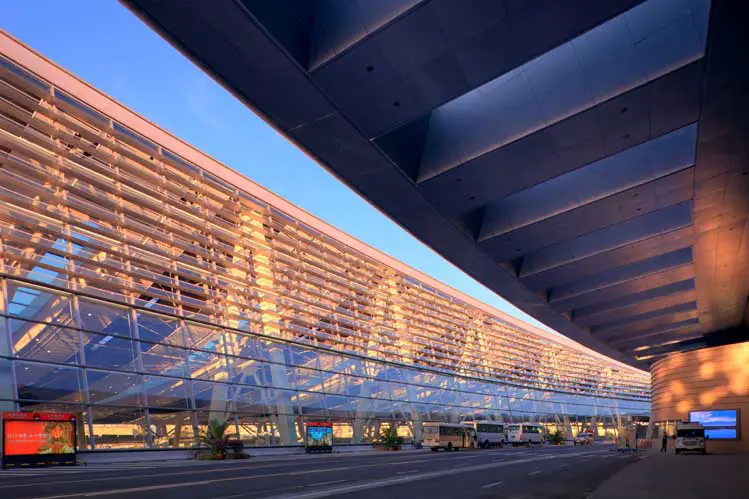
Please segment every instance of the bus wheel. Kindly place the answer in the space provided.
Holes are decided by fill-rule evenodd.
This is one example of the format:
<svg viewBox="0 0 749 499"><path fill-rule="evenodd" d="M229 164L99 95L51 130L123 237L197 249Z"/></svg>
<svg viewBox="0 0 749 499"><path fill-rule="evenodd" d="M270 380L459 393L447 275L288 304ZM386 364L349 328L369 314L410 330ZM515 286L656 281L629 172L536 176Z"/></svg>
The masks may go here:
<svg viewBox="0 0 749 499"><path fill-rule="evenodd" d="M431 447L431 451L435 452L439 450L437 447Z"/></svg>

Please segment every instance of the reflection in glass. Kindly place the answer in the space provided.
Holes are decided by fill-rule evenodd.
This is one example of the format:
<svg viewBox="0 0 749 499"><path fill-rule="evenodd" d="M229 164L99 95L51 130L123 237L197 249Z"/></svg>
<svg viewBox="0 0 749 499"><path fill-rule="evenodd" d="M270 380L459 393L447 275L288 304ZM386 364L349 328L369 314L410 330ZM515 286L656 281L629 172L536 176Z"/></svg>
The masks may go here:
<svg viewBox="0 0 749 499"><path fill-rule="evenodd" d="M85 400L82 387L81 373L79 369L47 364L24 362L15 362L16 381L19 399L27 401L38 401L80 403Z"/></svg>

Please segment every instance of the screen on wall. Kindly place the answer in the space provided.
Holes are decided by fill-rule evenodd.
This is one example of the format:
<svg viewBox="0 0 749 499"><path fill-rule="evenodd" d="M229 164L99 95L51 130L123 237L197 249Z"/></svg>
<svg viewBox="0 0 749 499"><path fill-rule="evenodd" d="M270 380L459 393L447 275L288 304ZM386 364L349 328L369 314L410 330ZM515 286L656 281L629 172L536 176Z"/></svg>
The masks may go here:
<svg viewBox="0 0 749 499"><path fill-rule="evenodd" d="M333 432L332 425L307 425L307 445L310 447L330 447L333 443Z"/></svg>
<svg viewBox="0 0 749 499"><path fill-rule="evenodd" d="M734 439L738 438L737 428L738 420L738 410L722 410L694 411L690 412L689 416L690 422L694 422L701 423L705 428L705 435L711 439Z"/></svg>
<svg viewBox="0 0 749 499"><path fill-rule="evenodd" d="M71 454L75 453L74 433L75 435L74 422L70 421L18 420L4 421L4 447L3 452L5 456Z"/></svg>

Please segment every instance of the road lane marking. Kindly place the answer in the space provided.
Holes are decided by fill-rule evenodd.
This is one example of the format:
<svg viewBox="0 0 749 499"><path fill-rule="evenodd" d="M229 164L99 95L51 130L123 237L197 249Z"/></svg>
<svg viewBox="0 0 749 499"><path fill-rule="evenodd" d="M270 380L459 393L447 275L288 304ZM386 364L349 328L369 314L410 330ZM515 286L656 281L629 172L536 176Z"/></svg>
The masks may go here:
<svg viewBox="0 0 749 499"><path fill-rule="evenodd" d="M504 467L538 461L557 459L564 457L576 457L581 454L566 453L562 455L547 455L538 457L478 465L452 468L447 470L440 470L418 474L386 479L380 479L367 482L346 485L323 490L313 491L295 494L288 494L272 496L266 499L315 499L350 493L365 490L436 478L440 478L452 475L461 474L495 468Z"/></svg>
<svg viewBox="0 0 749 499"><path fill-rule="evenodd" d="M539 461L572 457L580 457L591 453L567 453L558 455L546 454L535 457L469 466L455 468L368 482L353 485L349 485L321 491L312 491L300 494L274 497L289 499L309 499L374 488L420 480L494 468ZM380 467L395 464L403 464L409 462L420 462L431 461L431 458L422 460L402 461L394 463L381 463L320 469L234 476L189 482L151 485L121 489L113 489L38 497L33 499L63 499L75 497L93 497L176 488L205 485L230 481L253 480L283 476L296 476L341 471L371 467ZM39 486L39 483L29 484L0 486L2 488L32 486ZM161 475L145 475L123 478L141 478L145 476L159 476L164 477L173 476L177 474L163 474ZM221 469L213 469L205 471L215 472ZM47 482L43 485L49 485L55 482ZM123 480L121 476L115 479ZM64 483L78 483L69 481ZM83 479L79 481L92 481Z"/></svg>
<svg viewBox="0 0 749 499"><path fill-rule="evenodd" d="M401 471L396 473L397 475L401 475L416 472L420 470L418 469L410 469L412 470Z"/></svg>
<svg viewBox="0 0 749 499"><path fill-rule="evenodd" d="M542 470L534 470L536 471L529 472L528 475L532 476L537 474L542 473Z"/></svg>
<svg viewBox="0 0 749 499"><path fill-rule="evenodd" d="M334 481L330 481L320 482L312 484L306 485L306 487L315 487L319 486L328 485L345 482L347 480L332 480Z"/></svg>
<svg viewBox="0 0 749 499"><path fill-rule="evenodd" d="M429 459L423 459L419 460L402 461L387 463L377 463L355 466L337 467L299 471L235 476L217 479L213 479L201 481L154 485L123 489L118 489L47 496L34 499L61 499L73 497L92 497L120 493L139 492L151 490L158 490L166 488L176 488L194 485L203 485L213 483L218 483L226 481L271 478L281 476L293 476L314 474L372 467L378 467L432 461ZM143 475L131 477L113 477L109 479L117 479L140 478L146 476L172 476L176 474L166 474L162 475ZM0 487L1 488L39 486L39 482L34 484L6 485ZM80 480L61 482L56 483L73 483L94 481L85 479ZM56 482L45 482L44 485L49 485ZM215 469L211 471L219 471Z"/></svg>
<svg viewBox="0 0 749 499"><path fill-rule="evenodd" d="M502 484L504 482L500 481L496 481L498 482L493 482L488 484L482 485L481 488L484 489L494 487Z"/></svg>
<svg viewBox="0 0 749 499"><path fill-rule="evenodd" d="M561 463L563 464L559 464L558 467L559 468L567 467L568 465L568 463Z"/></svg>
<svg viewBox="0 0 749 499"><path fill-rule="evenodd" d="M213 473L242 470L246 470L251 471L270 468L276 468L283 465L281 463L277 464L259 466L254 468L250 465L241 466L233 466L230 468L225 468L213 467L208 470L195 470L183 472L150 474L143 475L111 476L99 478L91 478L85 477L75 480L44 481L42 485L57 485L74 484L82 482L86 483L125 480L132 478L140 479L158 477L156 478L170 477L184 475L192 475L202 473ZM383 462L348 466L346 467L322 468L313 470L290 472L282 472L270 474L255 474L250 476L258 478L314 473L320 473L328 471L342 471L361 468L430 462L433 459L419 459L417 460ZM9 488L20 488L37 487L41 484L39 482L32 483L10 484L0 485L0 489Z"/></svg>

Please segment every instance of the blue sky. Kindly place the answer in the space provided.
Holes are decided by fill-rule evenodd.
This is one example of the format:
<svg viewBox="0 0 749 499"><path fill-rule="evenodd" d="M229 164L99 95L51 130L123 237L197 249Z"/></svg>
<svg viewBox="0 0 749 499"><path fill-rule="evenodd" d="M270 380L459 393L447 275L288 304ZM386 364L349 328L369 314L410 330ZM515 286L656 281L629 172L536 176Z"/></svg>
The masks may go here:
<svg viewBox="0 0 749 499"><path fill-rule="evenodd" d="M114 0L2 0L1 27L45 56L182 139L325 221L427 274L501 310L538 325L539 323L472 279L424 245L354 193L276 132Z"/></svg>

